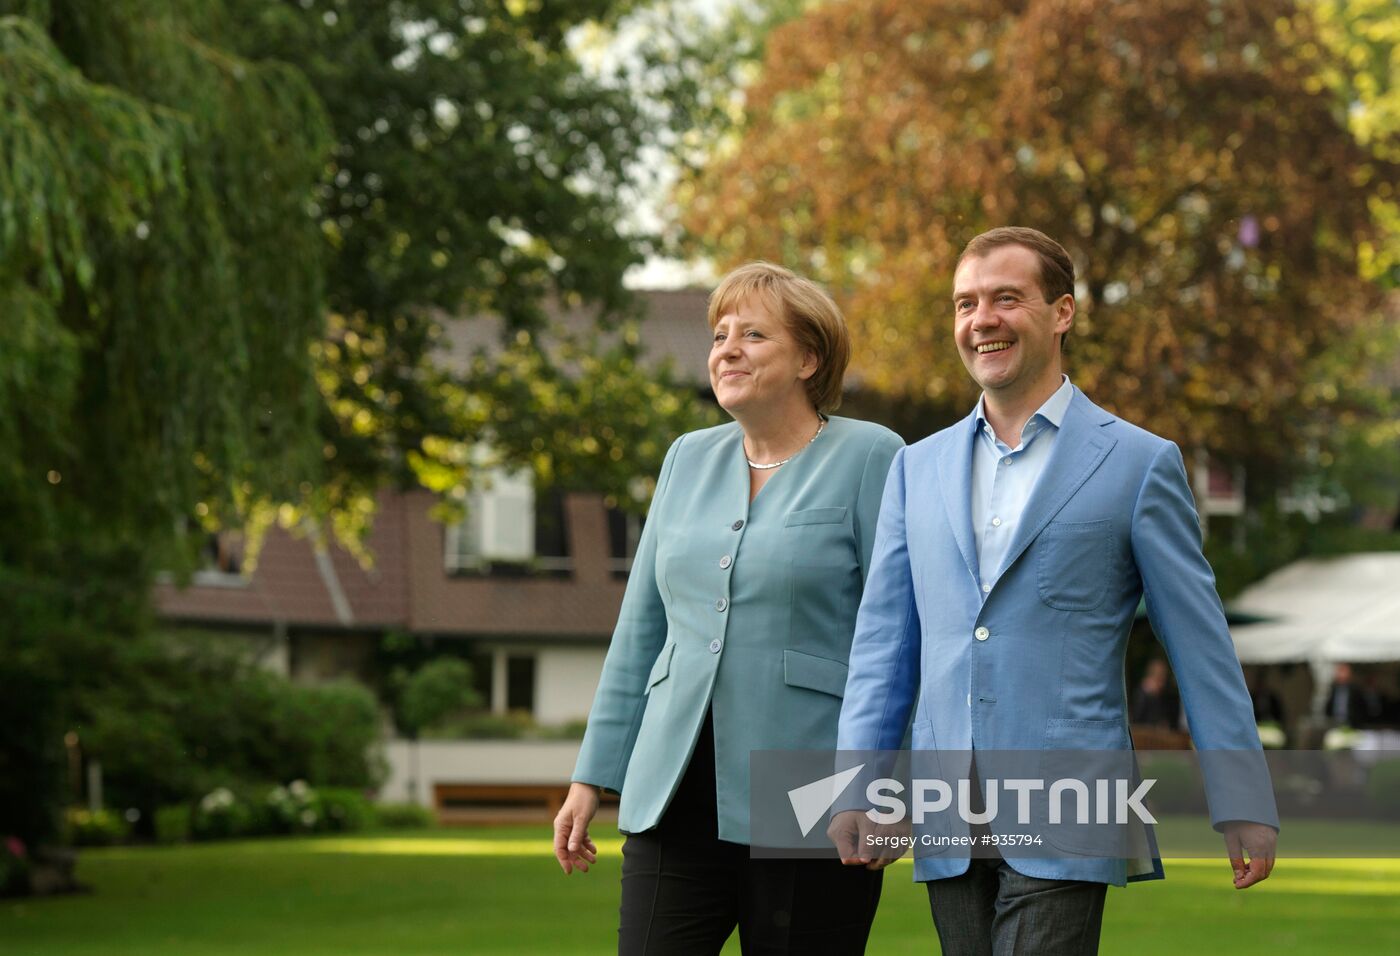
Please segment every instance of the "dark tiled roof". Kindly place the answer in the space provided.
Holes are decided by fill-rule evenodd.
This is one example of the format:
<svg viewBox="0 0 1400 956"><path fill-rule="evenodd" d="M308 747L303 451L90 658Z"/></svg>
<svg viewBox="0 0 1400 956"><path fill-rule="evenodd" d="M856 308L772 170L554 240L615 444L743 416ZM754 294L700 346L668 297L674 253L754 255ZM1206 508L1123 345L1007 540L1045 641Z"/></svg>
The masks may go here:
<svg viewBox="0 0 1400 956"><path fill-rule="evenodd" d="M640 299L644 316L640 329L644 357L651 360L670 359L682 380L698 383L708 383L707 357L710 346L710 337L706 322L708 290L685 289L681 290L640 290L634 293ZM450 367L462 367L477 350L491 350L499 345L502 325L498 317L487 315L460 319L438 316L444 329L445 347L440 359ZM550 323L569 334L585 334L594 328L598 311L591 307L564 307L555 304L547 309Z"/></svg>

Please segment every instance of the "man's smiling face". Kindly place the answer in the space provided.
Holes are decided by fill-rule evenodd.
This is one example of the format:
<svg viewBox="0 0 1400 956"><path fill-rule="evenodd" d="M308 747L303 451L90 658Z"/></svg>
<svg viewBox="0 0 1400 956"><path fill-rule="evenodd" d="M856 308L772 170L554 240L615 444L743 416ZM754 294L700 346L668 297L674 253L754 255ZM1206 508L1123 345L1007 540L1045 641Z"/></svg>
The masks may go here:
<svg viewBox="0 0 1400 956"><path fill-rule="evenodd" d="M1009 245L993 249L983 256L965 258L954 276L955 343L968 372L986 393L1011 395L1031 393L1060 380L1060 337L1071 327L1074 311L1073 298L1067 295L1054 302L1046 303L1040 280L1040 262L1035 252L1023 246Z"/></svg>

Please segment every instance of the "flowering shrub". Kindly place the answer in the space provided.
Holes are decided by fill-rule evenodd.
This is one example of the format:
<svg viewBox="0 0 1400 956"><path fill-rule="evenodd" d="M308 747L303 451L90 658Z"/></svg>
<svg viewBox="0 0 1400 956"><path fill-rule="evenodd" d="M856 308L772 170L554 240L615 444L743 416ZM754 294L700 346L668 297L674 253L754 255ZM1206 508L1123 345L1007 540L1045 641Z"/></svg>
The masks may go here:
<svg viewBox="0 0 1400 956"><path fill-rule="evenodd" d="M228 787L219 787L203 796L195 807L191 822L191 832L195 839L224 839L248 834L254 830L252 810L245 801L240 800Z"/></svg>
<svg viewBox="0 0 1400 956"><path fill-rule="evenodd" d="M191 811L183 806L166 807L157 813L157 837L162 842L178 842L191 836L201 840L276 834L304 834L316 832L350 832L368 828L373 823L373 810L361 791L351 788L313 788L302 779L287 784L264 787L219 787L204 795Z"/></svg>
<svg viewBox="0 0 1400 956"><path fill-rule="evenodd" d="M322 816L322 828L327 831L336 832L352 832L370 828L374 822L374 813L371 804L361 791L349 788L322 788L318 792Z"/></svg>
<svg viewBox="0 0 1400 956"><path fill-rule="evenodd" d="M0 897L25 893L28 889L29 856L24 842L15 836L7 836L0 840Z"/></svg>
<svg viewBox="0 0 1400 956"><path fill-rule="evenodd" d="M124 842L130 834L130 824L117 812L110 810L89 811L85 809L73 808L67 811L67 826L72 843L79 846L106 846Z"/></svg>
<svg viewBox="0 0 1400 956"><path fill-rule="evenodd" d="M305 781L297 780L286 786L274 786L265 796L264 803L269 813L269 821L274 832L283 833L305 833L317 830L322 817L317 795Z"/></svg>

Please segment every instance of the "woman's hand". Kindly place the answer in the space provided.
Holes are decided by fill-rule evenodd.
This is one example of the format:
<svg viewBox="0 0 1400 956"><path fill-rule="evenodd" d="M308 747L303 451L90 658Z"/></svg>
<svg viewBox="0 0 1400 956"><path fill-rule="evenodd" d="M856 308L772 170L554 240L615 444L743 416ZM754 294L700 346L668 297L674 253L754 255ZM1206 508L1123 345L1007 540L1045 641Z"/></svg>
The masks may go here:
<svg viewBox="0 0 1400 956"><path fill-rule="evenodd" d="M588 784L573 782L565 801L554 822L554 848L556 857L565 874L570 875L575 868L587 873L590 864L596 861L597 849L588 834L588 826L597 811L599 803L599 788Z"/></svg>

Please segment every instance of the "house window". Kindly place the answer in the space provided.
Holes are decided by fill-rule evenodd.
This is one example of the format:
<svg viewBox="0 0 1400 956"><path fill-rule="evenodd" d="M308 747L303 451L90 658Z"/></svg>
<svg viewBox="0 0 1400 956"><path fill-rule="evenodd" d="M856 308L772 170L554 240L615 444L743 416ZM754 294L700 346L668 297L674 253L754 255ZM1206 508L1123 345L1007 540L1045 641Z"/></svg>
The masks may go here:
<svg viewBox="0 0 1400 956"><path fill-rule="evenodd" d="M239 530L224 530L217 532L205 534L199 552L199 565L192 577L192 583L205 586L244 586L248 582L243 572L245 546L243 533Z"/></svg>
<svg viewBox="0 0 1400 956"><path fill-rule="evenodd" d="M459 522L446 528L444 538L444 567L450 573L468 573L502 575L569 576L573 567L569 545L563 493L551 492L537 495L528 472L506 472L495 469L468 498L465 515Z"/></svg>
<svg viewBox="0 0 1400 956"><path fill-rule="evenodd" d="M645 520L643 516L617 508L609 508L607 514L610 548L609 568L615 579L626 579L630 571L639 543L642 529Z"/></svg>
<svg viewBox="0 0 1400 956"><path fill-rule="evenodd" d="M490 651L476 651L468 654L466 659L472 670L472 686L479 699L479 706L490 707L492 695L494 656Z"/></svg>
<svg viewBox="0 0 1400 956"><path fill-rule="evenodd" d="M536 662L534 656L518 656L512 655L507 658L506 703L506 709L510 711L525 711L530 713L534 712Z"/></svg>

